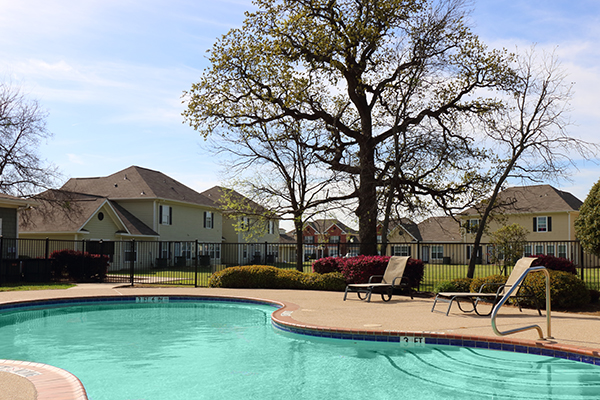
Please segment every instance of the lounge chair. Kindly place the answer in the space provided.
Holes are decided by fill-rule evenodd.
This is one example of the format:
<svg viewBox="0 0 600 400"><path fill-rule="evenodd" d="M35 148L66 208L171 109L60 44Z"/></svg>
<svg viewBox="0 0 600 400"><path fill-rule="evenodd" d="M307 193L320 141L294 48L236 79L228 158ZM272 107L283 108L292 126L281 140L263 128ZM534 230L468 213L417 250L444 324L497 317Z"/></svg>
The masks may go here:
<svg viewBox="0 0 600 400"><path fill-rule="evenodd" d="M351 284L347 285L344 296L344 301L346 300L348 292L356 292L360 300L367 300L369 303L373 292L380 292L383 301L387 302L391 300L394 290L398 288L408 288L412 300L413 292L409 279L403 276L408 261L410 257L392 256L389 261L385 271L383 275L374 275L370 277L368 283L358 284ZM382 278L380 283L371 282L377 278Z"/></svg>
<svg viewBox="0 0 600 400"><path fill-rule="evenodd" d="M537 258L535 257L523 257L517 261L505 284L489 284L490 285L500 285L495 293L483 293L484 288L487 284L482 285L479 292L475 293L459 292L441 292L437 294L431 311L433 312L438 302L445 302L449 304L446 315L448 315L454 301L462 312L474 312L478 315L483 316L488 316L492 313L493 306L497 304L504 296L507 291L515 284ZM519 302L519 298L532 297L531 293L520 293L530 291L520 283L520 289L515 290L511 295L516 301L521 311L521 306ZM482 312L476 308L481 301L491 304L489 312ZM472 306L472 310L465 310L461 305L460 300L469 300ZM541 315L539 304L537 306L539 315Z"/></svg>

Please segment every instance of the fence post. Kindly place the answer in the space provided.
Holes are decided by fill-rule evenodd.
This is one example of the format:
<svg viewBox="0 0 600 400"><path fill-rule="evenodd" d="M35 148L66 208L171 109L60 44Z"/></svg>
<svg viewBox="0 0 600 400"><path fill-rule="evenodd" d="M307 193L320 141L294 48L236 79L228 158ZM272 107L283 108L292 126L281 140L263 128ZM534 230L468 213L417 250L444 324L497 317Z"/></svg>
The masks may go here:
<svg viewBox="0 0 600 400"><path fill-rule="evenodd" d="M199 257L200 257L198 245L198 241L196 238L195 243L195 250L194 248L195 256L195 274L194 287L198 288L198 273Z"/></svg>
<svg viewBox="0 0 600 400"><path fill-rule="evenodd" d="M3 237L4 236L0 235L0 285L3 281L2 276L2 268L4 264L3 255Z"/></svg>
<svg viewBox="0 0 600 400"><path fill-rule="evenodd" d="M268 243L269 242L265 241L264 246L264 263L266 266L267 262L267 257Z"/></svg>
<svg viewBox="0 0 600 400"><path fill-rule="evenodd" d="M45 242L45 256L46 270L49 270L50 268L48 264L50 263L49 256L49 237L46 237ZM61 276L54 276L54 279L61 278L63 277Z"/></svg>
<svg viewBox="0 0 600 400"><path fill-rule="evenodd" d="M131 286L134 286L134 263L135 239L132 239L130 243L130 251L129 255L130 269L130 282Z"/></svg>
<svg viewBox="0 0 600 400"><path fill-rule="evenodd" d="M579 252L581 260L580 268L581 270L581 280L585 282L584 265L584 255L583 248L581 244L581 242L579 242Z"/></svg>

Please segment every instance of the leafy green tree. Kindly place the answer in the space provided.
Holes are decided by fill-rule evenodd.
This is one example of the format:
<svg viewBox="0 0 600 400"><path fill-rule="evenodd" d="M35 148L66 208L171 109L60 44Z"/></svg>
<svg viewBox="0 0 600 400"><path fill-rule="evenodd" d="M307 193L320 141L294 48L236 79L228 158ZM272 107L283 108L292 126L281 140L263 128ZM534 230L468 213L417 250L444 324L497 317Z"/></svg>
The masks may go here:
<svg viewBox="0 0 600 400"><path fill-rule="evenodd" d="M186 121L205 136L233 129L234 134L243 133L244 128L281 120L303 121L322 133L304 146L313 150L329 168L347 175L349 195L357 200L356 213L359 223L361 254L377 254L378 189L394 184L394 197L429 196L437 206L447 207L476 187L477 175L472 173L475 159L482 156L472 149L473 139L469 131L471 118L499 107L491 89L511 87L514 77L508 63L509 55L503 51L489 51L467 27L465 1L458 0L255 0L258 11L246 13L246 19L241 29L233 29L217 41L210 52L210 66L186 94L187 108L183 114ZM389 149L399 149L393 153L408 155L404 165L398 157L388 157Z"/></svg>
<svg viewBox="0 0 600 400"><path fill-rule="evenodd" d="M585 251L600 256L600 179L592 188L589 193L579 211L579 215L575 221L575 225L576 235Z"/></svg>
<svg viewBox="0 0 600 400"><path fill-rule="evenodd" d="M504 269L508 266L514 266L518 259L522 258L527 240L528 231L517 223L513 223L513 224L502 227L491 234L490 244L492 245L491 258L492 262L502 264Z"/></svg>

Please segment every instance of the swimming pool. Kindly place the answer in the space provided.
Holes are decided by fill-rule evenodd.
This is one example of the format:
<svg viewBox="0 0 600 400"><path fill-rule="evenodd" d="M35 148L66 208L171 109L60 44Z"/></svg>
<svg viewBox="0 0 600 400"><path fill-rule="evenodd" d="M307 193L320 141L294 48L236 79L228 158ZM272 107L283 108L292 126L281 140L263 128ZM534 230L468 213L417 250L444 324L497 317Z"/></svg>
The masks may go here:
<svg viewBox="0 0 600 400"><path fill-rule="evenodd" d="M381 399L393 398L478 399L597 399L600 393L600 369L596 366L560 359L525 354L447 346L414 345L406 348L400 343L383 343L343 340L322 340L296 335L283 334L271 324L270 315L276 308L263 304L167 298L139 298L135 299L117 299L89 304L66 304L0 312L0 358L37 361L66 369L81 379L91 400L114 399L312 399L319 398L342 399L366 397Z"/></svg>

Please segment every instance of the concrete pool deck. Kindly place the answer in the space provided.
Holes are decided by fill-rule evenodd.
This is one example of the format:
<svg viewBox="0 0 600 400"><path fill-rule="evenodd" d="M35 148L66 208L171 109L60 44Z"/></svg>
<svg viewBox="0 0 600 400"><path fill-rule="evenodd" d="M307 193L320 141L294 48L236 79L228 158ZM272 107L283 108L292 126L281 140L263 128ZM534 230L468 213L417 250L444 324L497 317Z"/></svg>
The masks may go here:
<svg viewBox="0 0 600 400"><path fill-rule="evenodd" d="M374 296L370 303L359 300L355 294L349 294L348 301L343 301L343 292L249 289L167 288L146 288L128 287L121 284L82 284L70 289L35 291L0 292L0 304L27 301L108 296L215 296L248 298L274 301L287 305L275 313L275 317L279 322L305 328L342 332L396 334L420 334L425 333L446 337L496 341L500 339L492 330L490 318L463 313L454 305L448 317L444 315L448 304L437 305L440 312L431 312L434 299L414 297L394 296L390 302L384 303L379 296ZM54 367L38 370L41 364L20 362L17 369L11 369L16 365L0 358L0 400L15 399L30 400L87 399L83 386L72 374ZM552 340L539 341L535 329L511 335L505 339L507 343L543 346L583 353L595 357L600 357L600 317L581 314L552 312ZM497 325L502 332L527 325L539 324L546 336L546 318L538 316L537 311L525 309L521 313L516 307L504 306L498 314ZM22 397L3 397L4 388L9 388ZM19 369L40 371L39 375L14 373Z"/></svg>

